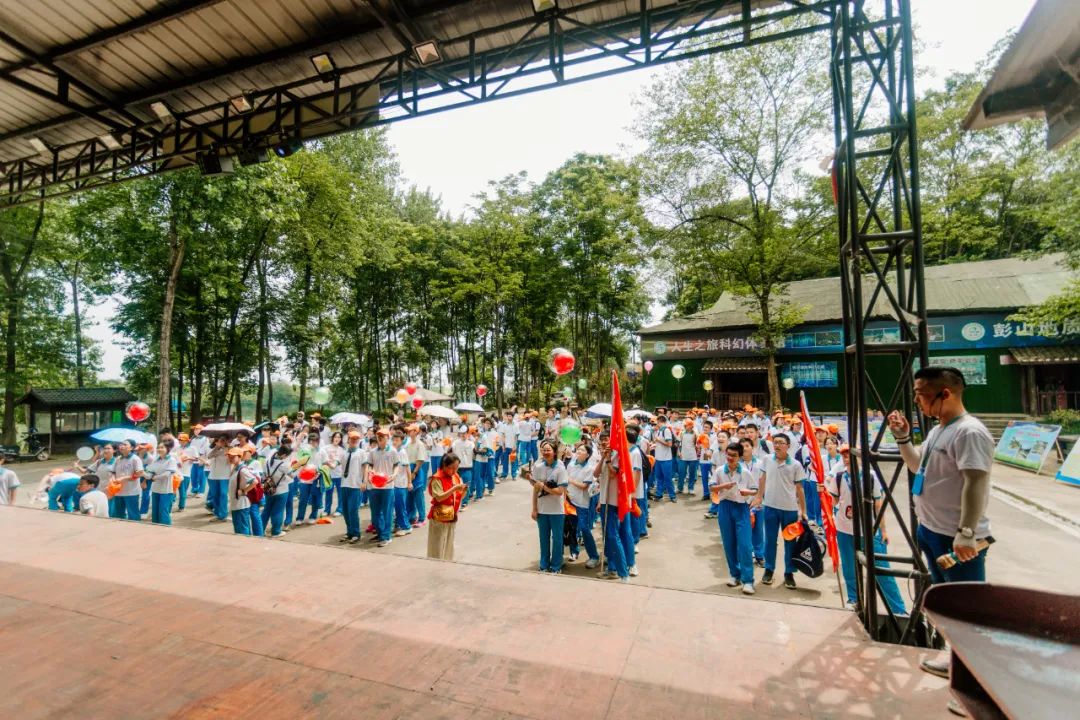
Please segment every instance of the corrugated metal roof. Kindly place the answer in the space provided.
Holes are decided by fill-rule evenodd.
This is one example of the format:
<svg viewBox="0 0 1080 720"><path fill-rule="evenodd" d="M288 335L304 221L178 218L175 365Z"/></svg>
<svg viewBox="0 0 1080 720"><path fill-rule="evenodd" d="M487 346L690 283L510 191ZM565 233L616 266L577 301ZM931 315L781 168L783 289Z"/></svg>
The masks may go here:
<svg viewBox="0 0 1080 720"><path fill-rule="evenodd" d="M326 91L327 86L315 75L309 57L328 50L339 68L352 68L340 75L342 85L365 82L379 75L378 62L411 52L409 41L438 40L444 63L467 57L470 41L478 52L507 48L501 68L515 59L510 51L521 39L522 27L509 28L509 24L534 17L532 0L179 0L0 0L0 55L0 162L38 156L28 141L31 134L55 148L86 141L109 132L111 127L18 84L56 92L55 68L72 76L69 100L82 107L109 106L97 115L114 121L126 112L144 123L157 121L148 104L161 99L177 112L198 112L247 92L303 82L289 91L292 95L306 98ZM641 9L639 3L627 0L560 0L559 9L576 12L573 22L586 23L628 17ZM680 26L696 23L703 15L689 4ZM679 0L647 0L650 9L670 7ZM710 13L712 18L741 11L741 4L732 1L730 11ZM776 0L752 0L751 7L774 6ZM535 32L534 38L547 37L547 23ZM209 115L189 118L196 123L209 121ZM569 44L567 54L582 49Z"/></svg>
<svg viewBox="0 0 1080 720"><path fill-rule="evenodd" d="M997 65L991 78L970 109L962 125L967 129L981 129L1027 117L1046 117L1048 128L1047 144L1052 149L1058 147L1080 132L1080 3L1075 0L1038 0Z"/></svg>
<svg viewBox="0 0 1080 720"><path fill-rule="evenodd" d="M701 370L706 373L747 372L763 371L767 369L766 361L764 357L725 357L721 358L712 358L707 361Z"/></svg>
<svg viewBox="0 0 1080 720"><path fill-rule="evenodd" d="M1080 346L1048 346L1041 347L1010 348L1010 352L1019 364L1028 365L1036 365L1065 364L1080 363Z"/></svg>
<svg viewBox="0 0 1080 720"><path fill-rule="evenodd" d="M97 387L95 388L35 388L28 391L26 395L16 401L16 404L24 404L32 401L54 407L107 404L123 404L136 400L135 396L123 388L111 387Z"/></svg>
<svg viewBox="0 0 1080 720"><path fill-rule="evenodd" d="M942 265L927 267L924 272L928 311L940 313L1007 310L1040 303L1063 290L1071 278L1071 274L1062 264L1064 254L1052 254L1029 260L1014 258ZM755 325L737 298L726 293L708 310L641 329L639 334L646 335L724 328L749 327ZM842 321L840 277L791 282L788 291L788 298L792 304L806 309L802 320L807 323L836 322ZM875 306L875 317L888 317L887 303L879 299Z"/></svg>

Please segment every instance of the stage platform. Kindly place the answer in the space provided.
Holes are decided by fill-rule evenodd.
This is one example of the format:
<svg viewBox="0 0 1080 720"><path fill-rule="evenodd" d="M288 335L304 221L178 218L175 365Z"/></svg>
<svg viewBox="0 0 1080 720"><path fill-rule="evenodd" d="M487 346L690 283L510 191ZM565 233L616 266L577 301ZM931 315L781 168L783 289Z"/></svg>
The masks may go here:
<svg viewBox="0 0 1080 720"><path fill-rule="evenodd" d="M918 671L922 651L869 642L853 614L843 611L458 564L65 515L23 508L0 507L0 717L28 720L39 718L425 718L648 719L946 718L947 682Z"/></svg>

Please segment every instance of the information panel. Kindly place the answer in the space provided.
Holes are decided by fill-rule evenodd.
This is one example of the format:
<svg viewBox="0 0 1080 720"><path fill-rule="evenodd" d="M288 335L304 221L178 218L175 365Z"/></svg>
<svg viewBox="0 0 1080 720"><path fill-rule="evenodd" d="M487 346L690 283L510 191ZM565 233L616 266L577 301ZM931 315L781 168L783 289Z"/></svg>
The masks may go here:
<svg viewBox="0 0 1080 720"><path fill-rule="evenodd" d="M1020 422L1012 421L1004 430L994 453L994 459L1000 462L1036 472L1039 472L1051 450L1061 429L1059 425L1046 425L1030 422Z"/></svg>

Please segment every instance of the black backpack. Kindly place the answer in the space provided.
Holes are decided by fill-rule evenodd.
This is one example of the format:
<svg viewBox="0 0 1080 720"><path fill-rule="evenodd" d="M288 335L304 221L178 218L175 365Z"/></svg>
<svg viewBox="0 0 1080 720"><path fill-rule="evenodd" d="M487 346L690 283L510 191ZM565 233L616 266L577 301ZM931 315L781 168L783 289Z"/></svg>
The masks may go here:
<svg viewBox="0 0 1080 720"><path fill-rule="evenodd" d="M642 456L642 481L647 488L649 485L649 480L651 476L652 469L652 465L649 461L649 457L640 446L635 443L631 448L638 451Z"/></svg>
<svg viewBox="0 0 1080 720"><path fill-rule="evenodd" d="M824 564L823 560L826 548L826 542L823 529L815 523L810 523L802 521L803 531L794 542L793 563L797 570L812 578L820 577L824 571Z"/></svg>

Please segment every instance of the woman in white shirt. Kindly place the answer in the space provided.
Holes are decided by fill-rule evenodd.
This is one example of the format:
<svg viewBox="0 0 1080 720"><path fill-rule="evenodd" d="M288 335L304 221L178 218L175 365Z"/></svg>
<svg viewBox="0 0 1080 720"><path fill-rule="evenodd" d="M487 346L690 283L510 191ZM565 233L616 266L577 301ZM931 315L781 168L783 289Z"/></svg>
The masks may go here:
<svg viewBox="0 0 1080 720"><path fill-rule="evenodd" d="M292 477L288 458L291 454L290 447L280 445L266 463L263 482L266 499L266 503L262 513L262 522L264 527L271 527L271 537L277 538L285 535L287 531L283 529L286 506L290 493L290 488L292 484Z"/></svg>
<svg viewBox="0 0 1080 720"><path fill-rule="evenodd" d="M173 487L173 476L178 475L179 469L177 461L171 452L172 441L164 441L157 447L157 455L146 465L145 474L147 481L151 483L151 523L171 525L171 513L175 493Z"/></svg>
<svg viewBox="0 0 1080 720"><path fill-rule="evenodd" d="M331 486L325 490L323 507L325 515L330 516L336 490L337 506L332 515L339 518L342 514L343 506L341 496L342 470L342 459L344 455L344 434L340 431L334 431L330 437L330 442L324 449L329 470Z"/></svg>
<svg viewBox="0 0 1080 720"><path fill-rule="evenodd" d="M532 465L531 472L527 478L533 483L532 504L532 517L538 524L540 547L539 571L560 574L563 560L563 537L565 521L564 497L568 483L566 468L558 461L556 444L550 440L543 440L539 446L540 458Z"/></svg>
<svg viewBox="0 0 1080 720"><path fill-rule="evenodd" d="M571 546L570 555L571 562L578 559L578 548L577 541L579 537L584 546L589 558L586 562L586 567L591 569L599 565L599 553L592 533L593 519L591 505L596 494L592 491L597 484L594 478L594 464L592 460L592 450L586 443L580 443L577 448L573 458L567 468L568 480L568 496L576 511L577 529L574 542Z"/></svg>
<svg viewBox="0 0 1080 720"><path fill-rule="evenodd" d="M756 494L758 489L756 481L741 460L743 448L738 444L731 444L725 449L726 463L717 466L708 482L718 506L718 522L727 564L731 577L727 583L728 587L741 587L744 594L754 594L754 572L750 520L750 501Z"/></svg>

